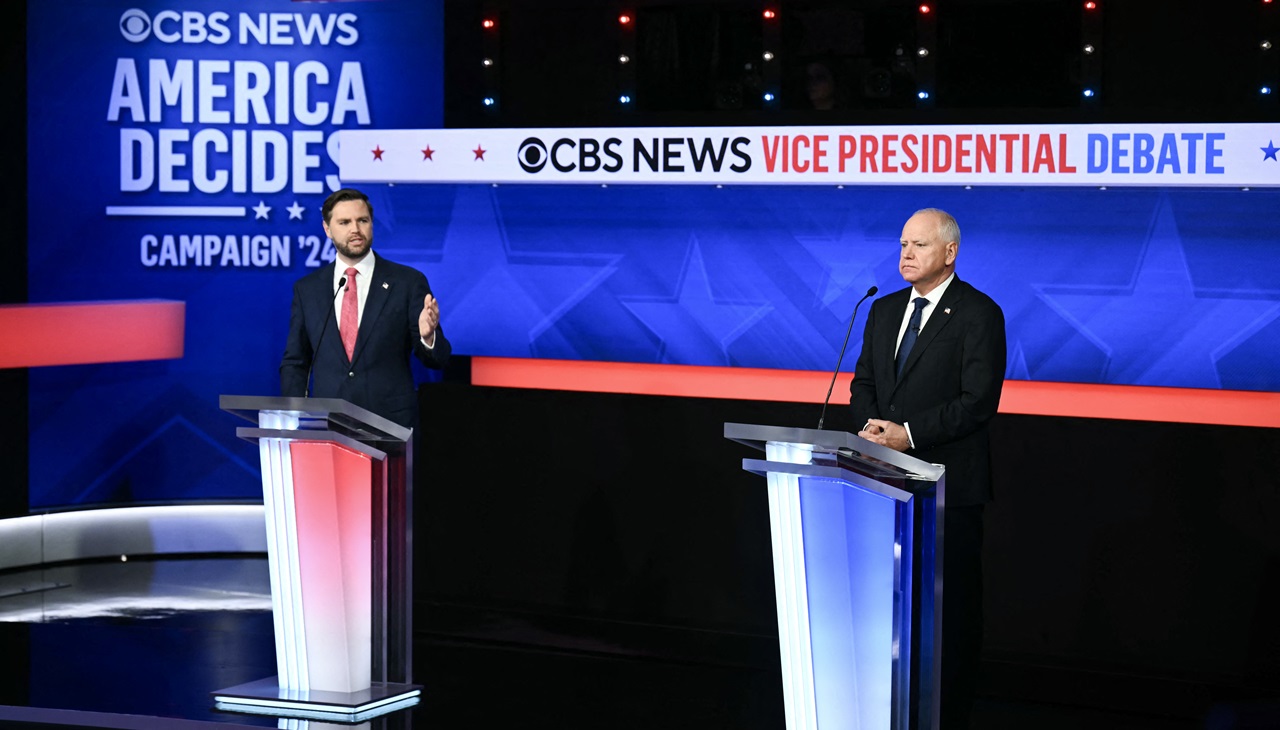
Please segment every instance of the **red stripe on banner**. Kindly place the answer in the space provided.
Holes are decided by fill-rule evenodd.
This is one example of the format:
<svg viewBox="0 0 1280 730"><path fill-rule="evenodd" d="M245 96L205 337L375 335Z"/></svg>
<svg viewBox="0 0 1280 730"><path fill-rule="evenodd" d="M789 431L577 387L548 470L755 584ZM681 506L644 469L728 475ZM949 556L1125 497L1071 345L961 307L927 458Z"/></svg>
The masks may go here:
<svg viewBox="0 0 1280 730"><path fill-rule="evenodd" d="M182 358L184 350L185 301L136 301L0 305L0 368L13 368Z"/></svg>
<svg viewBox="0 0 1280 730"><path fill-rule="evenodd" d="M831 382L830 373L722 367L478 357L471 361L472 384L485 386L808 403L821 403ZM1193 423L1280 428L1280 393L1199 389L1014 381L1006 381L999 412L1016 414ZM832 404L847 405L851 373L841 373L832 392Z"/></svg>

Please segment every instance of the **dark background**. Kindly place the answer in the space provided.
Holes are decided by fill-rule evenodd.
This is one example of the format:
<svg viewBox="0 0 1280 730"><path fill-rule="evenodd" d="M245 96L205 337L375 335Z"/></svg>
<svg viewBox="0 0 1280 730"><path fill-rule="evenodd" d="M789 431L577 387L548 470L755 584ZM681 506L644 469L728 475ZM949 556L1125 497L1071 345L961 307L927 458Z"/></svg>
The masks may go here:
<svg viewBox="0 0 1280 730"><path fill-rule="evenodd" d="M1222 3L1102 0L1100 14L1086 17L1079 2L945 0L930 23L920 21L913 2L779 2L777 26L761 23L762 2L446 2L446 126L462 127L1049 122L1276 121L1275 96L1261 97L1256 88L1279 79L1278 53L1258 49L1277 27L1261 0ZM765 485L739 468L749 449L721 438L724 421L813 426L818 408L810 405L493 389L469 386L466 358L459 358L442 382L422 388L417 535L418 632L559 650L635 655L650 653L768 669L778 665ZM1279 431L1236 427L999 415L992 425L997 499L987 510L987 625L981 691L983 696L1196 718L1280 704L1280 522ZM8 271L0 303L26 302L26 240L37 246L41 222L26 220L24 4L16 4L3 31L6 78L13 106L4 116L3 203ZM26 371L0 371L0 434L9 456L0 475L0 517L26 514ZM842 90L840 109L820 113L807 108L805 69L815 58L834 64ZM620 30L615 17L625 10L637 18L632 31ZM765 45L780 49L772 68L760 61ZM479 19L497 17L499 33L485 35ZM932 48L926 63L911 56L921 43ZM930 101L915 99L916 83L932 88ZM828 427L849 428L839 407ZM1101 90L1093 100L1080 95L1086 83ZM1100 50L1088 59L1079 50L1086 41Z"/></svg>

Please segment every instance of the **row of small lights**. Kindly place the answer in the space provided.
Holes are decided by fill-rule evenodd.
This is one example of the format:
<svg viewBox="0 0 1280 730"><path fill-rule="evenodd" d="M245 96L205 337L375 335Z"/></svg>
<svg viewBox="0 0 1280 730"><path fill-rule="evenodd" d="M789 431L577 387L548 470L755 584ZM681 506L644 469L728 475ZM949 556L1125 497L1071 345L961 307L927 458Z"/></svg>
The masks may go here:
<svg viewBox="0 0 1280 730"><path fill-rule="evenodd" d="M633 16L623 13L618 18L619 24L625 28L631 27L634 21ZM778 18L778 12L772 9L763 10L763 20L775 22ZM1099 10L1099 4L1094 0L1088 0L1083 4L1084 10L1091 13ZM932 15L933 7L926 3L918 6L918 11L922 17ZM498 26L495 20L487 18L482 21L482 27L487 31L492 31ZM1086 87L1082 92L1083 96L1090 99L1096 98L1098 93L1093 87ZM1272 42L1268 39L1263 39L1260 44L1261 51L1265 53L1272 50ZM1089 57L1098 50L1092 43L1086 43L1082 50ZM490 107L496 106L496 99L490 95L483 98L483 106ZM922 46L917 49L917 57L922 58L928 57L931 51L926 47ZM930 98L930 92L921 88L917 93L917 98L923 101ZM765 62L772 62L776 56L772 51L765 50L762 57ZM621 104L628 105L633 101L629 94L623 94L618 97ZM778 97L772 92L766 92L763 96L764 102L774 102ZM618 60L620 64L625 65L631 62L631 57L624 53L619 55ZM1262 95L1272 95L1273 88L1264 84L1259 90ZM494 67L493 58L484 57L481 64L487 68ZM1260 0L1265 5L1272 5L1275 0Z"/></svg>

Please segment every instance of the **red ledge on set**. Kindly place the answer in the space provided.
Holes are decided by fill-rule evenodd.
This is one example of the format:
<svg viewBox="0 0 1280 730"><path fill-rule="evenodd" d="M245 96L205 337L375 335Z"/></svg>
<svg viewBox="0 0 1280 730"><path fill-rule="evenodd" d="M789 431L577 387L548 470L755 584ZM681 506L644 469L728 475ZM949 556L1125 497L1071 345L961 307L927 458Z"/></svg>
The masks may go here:
<svg viewBox="0 0 1280 730"><path fill-rule="evenodd" d="M831 382L831 373L723 367L479 357L472 358L472 384L486 386L809 403L821 403ZM1006 380L1000 407L1001 413L1276 428L1280 426L1280 393L1264 392L1046 382ZM840 373L832 393L832 408L847 404L851 373Z"/></svg>
<svg viewBox="0 0 1280 730"><path fill-rule="evenodd" d="M185 302L162 300L120 301L0 305L0 332L7 333L0 343L0 368L15 368L168 359L180 359L184 351Z"/></svg>

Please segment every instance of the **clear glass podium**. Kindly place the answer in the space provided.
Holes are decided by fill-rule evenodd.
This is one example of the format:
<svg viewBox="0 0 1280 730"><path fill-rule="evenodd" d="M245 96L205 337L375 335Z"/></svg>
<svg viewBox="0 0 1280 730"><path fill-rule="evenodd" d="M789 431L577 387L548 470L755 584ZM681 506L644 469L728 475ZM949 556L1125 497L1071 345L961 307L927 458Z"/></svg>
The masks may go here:
<svg viewBox="0 0 1280 730"><path fill-rule="evenodd" d="M787 730L845 729L937 730L939 721L941 625L943 590L944 469L843 432L725 422L724 437L764 451L764 459L744 458L743 469L766 477L769 509Z"/></svg>

